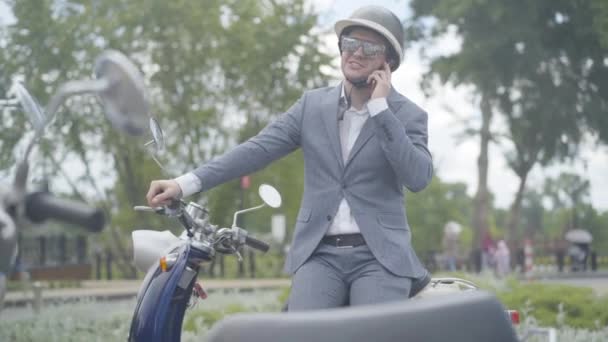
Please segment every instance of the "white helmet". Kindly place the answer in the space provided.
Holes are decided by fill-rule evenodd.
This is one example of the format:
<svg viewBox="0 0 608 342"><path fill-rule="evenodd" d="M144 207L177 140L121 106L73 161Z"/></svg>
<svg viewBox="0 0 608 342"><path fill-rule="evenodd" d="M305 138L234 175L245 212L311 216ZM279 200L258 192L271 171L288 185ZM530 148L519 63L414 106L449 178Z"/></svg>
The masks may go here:
<svg viewBox="0 0 608 342"><path fill-rule="evenodd" d="M402 23L394 13L384 7L376 6L366 6L357 10L347 19L340 20L335 23L335 31L339 39L342 35L344 30L350 27L362 27L370 29L383 36L389 43L389 57L391 60L389 63L392 71L396 71L403 59L403 51L404 31ZM390 58L392 53L394 56Z"/></svg>

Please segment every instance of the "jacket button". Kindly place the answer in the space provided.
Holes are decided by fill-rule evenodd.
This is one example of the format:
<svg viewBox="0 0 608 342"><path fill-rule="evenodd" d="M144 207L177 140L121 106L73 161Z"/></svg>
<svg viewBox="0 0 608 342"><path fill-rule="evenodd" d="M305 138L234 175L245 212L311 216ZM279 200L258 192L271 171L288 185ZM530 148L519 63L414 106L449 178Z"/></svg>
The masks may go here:
<svg viewBox="0 0 608 342"><path fill-rule="evenodd" d="M331 215L327 215L326 219L327 217L327 221L331 221L332 217Z"/></svg>

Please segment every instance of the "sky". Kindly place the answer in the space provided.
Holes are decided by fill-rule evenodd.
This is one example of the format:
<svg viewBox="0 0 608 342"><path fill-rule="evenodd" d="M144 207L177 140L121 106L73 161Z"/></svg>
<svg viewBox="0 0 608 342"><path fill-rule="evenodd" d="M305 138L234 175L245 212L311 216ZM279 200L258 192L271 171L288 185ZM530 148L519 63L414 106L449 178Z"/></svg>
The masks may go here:
<svg viewBox="0 0 608 342"><path fill-rule="evenodd" d="M426 98L419 86L421 77L427 69L428 60L420 58L416 45L406 51L405 58L401 66L392 76L393 86L401 93L427 111L429 115L429 145L438 177L447 182L463 182L467 184L469 194L473 195L476 189L477 177L476 161L479 153L479 140L472 138L466 140L458 139L463 128L462 118L478 117L479 111L471 100L473 96L468 89L437 85L434 96ZM547 177L555 177L562 172L575 172L589 179L591 186L591 200L596 209L608 211L608 147L599 148L588 145L581 150L581 161L567 165L558 165L543 169L536 167L529 178L529 187L540 187ZM378 0L374 1L352 0L309 0L319 14L319 28L323 30L331 29L335 21L347 17L358 7L371 4L384 6L392 10L401 19L407 19L411 12L408 6L409 0ZM504 146L492 145L490 149L489 186L495 197L495 205L502 208L508 208L512 202L518 185L518 179L507 167L503 156ZM458 47L457 37L448 37L440 41L436 49L439 53L446 53L456 51ZM0 1L0 26L12 21L12 16L4 3ZM337 47L337 38L330 33L327 37L327 47ZM496 119L492 129L499 131L504 128L504 124ZM472 124L477 128L479 122L473 121ZM339 52L335 48L336 60Z"/></svg>

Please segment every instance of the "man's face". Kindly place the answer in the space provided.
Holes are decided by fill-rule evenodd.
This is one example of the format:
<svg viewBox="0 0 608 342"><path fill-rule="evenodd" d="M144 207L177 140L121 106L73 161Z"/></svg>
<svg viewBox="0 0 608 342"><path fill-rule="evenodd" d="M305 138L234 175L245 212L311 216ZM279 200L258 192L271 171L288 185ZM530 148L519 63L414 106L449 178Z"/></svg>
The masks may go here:
<svg viewBox="0 0 608 342"><path fill-rule="evenodd" d="M345 78L352 80L366 78L374 71L382 67L386 60L386 47L382 36L373 31L361 28L356 28L347 35L342 36L352 40L348 42L354 46L363 43L368 43L367 48L363 46L359 46L354 52L347 49L344 40L342 43L341 67ZM375 47L383 47L383 52L378 51Z"/></svg>

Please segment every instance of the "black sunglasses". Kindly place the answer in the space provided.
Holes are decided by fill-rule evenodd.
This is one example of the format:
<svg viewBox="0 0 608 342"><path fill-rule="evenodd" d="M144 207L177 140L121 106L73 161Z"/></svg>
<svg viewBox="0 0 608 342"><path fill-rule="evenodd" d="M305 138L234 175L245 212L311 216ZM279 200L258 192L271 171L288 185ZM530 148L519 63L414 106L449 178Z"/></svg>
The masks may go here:
<svg viewBox="0 0 608 342"><path fill-rule="evenodd" d="M347 52L352 53L356 52L362 46L362 51L364 56L369 57L374 57L383 54L387 47L383 44L374 43L366 41L351 37L341 36L340 46L342 50Z"/></svg>

